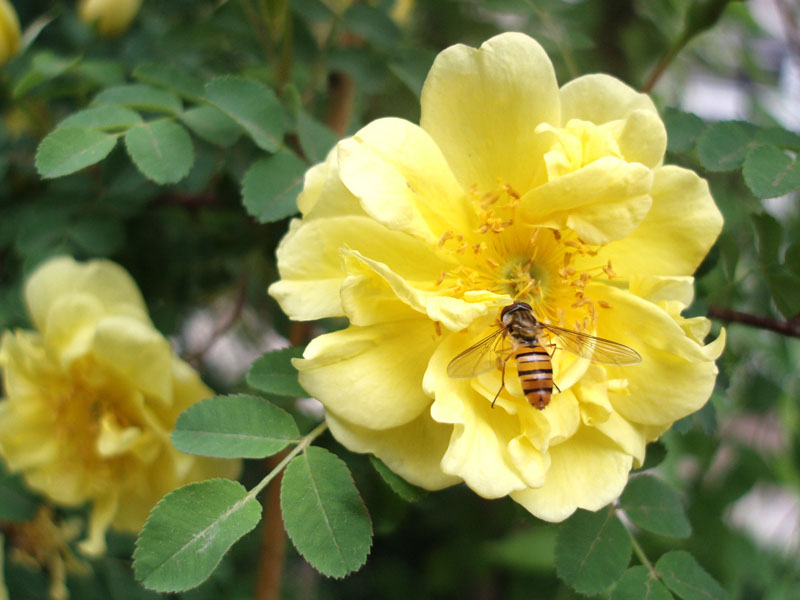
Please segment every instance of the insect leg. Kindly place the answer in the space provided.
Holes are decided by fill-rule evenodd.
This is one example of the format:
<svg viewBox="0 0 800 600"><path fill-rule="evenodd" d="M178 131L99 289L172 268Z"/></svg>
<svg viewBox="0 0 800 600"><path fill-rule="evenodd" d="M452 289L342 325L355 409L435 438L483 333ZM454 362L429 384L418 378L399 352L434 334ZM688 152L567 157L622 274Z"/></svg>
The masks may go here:
<svg viewBox="0 0 800 600"><path fill-rule="evenodd" d="M504 386L505 368L506 364L513 354L513 353L507 357L503 360L502 364L501 373L501 385L498 390L491 404L492 409Z"/></svg>
<svg viewBox="0 0 800 600"><path fill-rule="evenodd" d="M547 347L553 348L551 355L550 353L549 355L551 359L551 361L555 353L558 349L557 345L553 343L548 343ZM553 387L559 392L557 393L561 393L560 389L555 382L555 380L552 381Z"/></svg>

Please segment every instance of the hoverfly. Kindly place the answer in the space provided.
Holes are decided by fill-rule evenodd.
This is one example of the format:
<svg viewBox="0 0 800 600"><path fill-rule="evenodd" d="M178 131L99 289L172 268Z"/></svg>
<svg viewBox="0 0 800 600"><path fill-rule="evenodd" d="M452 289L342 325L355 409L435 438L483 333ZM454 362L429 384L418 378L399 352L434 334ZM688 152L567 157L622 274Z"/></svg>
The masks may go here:
<svg viewBox="0 0 800 600"><path fill-rule="evenodd" d="M485 373L494 368L500 368L502 372L501 386L492 402L492 407L504 386L505 365L513 356L522 388L528 403L542 411L549 403L554 389L561 391L553 381L551 356L543 346L555 346L544 338L546 332L561 342L561 347L578 356L602 363L621 366L637 364L643 359L634 349L613 341L553 325L543 323L536 319L529 304L522 302L516 302L503 308L500 315L499 329L456 356L448 365L447 372L450 377L456 379L468 379Z"/></svg>

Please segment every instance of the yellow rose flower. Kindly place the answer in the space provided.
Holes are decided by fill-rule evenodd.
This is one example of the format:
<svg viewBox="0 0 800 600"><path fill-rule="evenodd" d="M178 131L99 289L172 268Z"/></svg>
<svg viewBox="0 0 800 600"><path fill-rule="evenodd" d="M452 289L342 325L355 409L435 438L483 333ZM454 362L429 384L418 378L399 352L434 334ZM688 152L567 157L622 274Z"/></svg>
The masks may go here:
<svg viewBox="0 0 800 600"><path fill-rule="evenodd" d="M78 13L81 20L87 24L93 24L102 36L117 36L126 31L138 13L141 6L142 0L80 0L78 7Z"/></svg>
<svg viewBox="0 0 800 600"><path fill-rule="evenodd" d="M16 13L11 3L7 0L0 0L0 65L4 64L19 51L20 45L20 24Z"/></svg>
<svg viewBox="0 0 800 600"><path fill-rule="evenodd" d="M187 363L174 356L169 343L152 325L137 285L122 267L102 259L82 264L64 256L49 261L35 271L25 286L25 297L36 331L5 332L0 343L0 366L3 370L6 396L0 403L0 454L12 470L21 472L29 485L59 505L74 506L91 503L88 539L81 544L86 553L96 555L105 551L105 531L111 525L121 530L138 531L153 505L167 492L186 483L215 476L236 477L239 462L193 457L173 449L169 436L179 413L189 406L214 394Z"/></svg>
<svg viewBox="0 0 800 600"><path fill-rule="evenodd" d="M608 75L585 75L559 88L549 59L538 43L522 34L508 33L493 38L476 50L459 44L440 53L421 92L421 126L393 118L377 120L337 145L324 163L309 169L298 205L303 218L293 221L277 252L280 278L269 290L290 317L299 321L346 315L350 327L314 339L296 364L303 387L325 405L327 421L335 437L352 451L374 453L399 475L424 488L436 489L462 482L484 498L510 496L542 520L562 521L578 508L597 510L620 495L632 465L643 463L646 444L666 431L673 422L701 408L712 392L725 336L703 345L711 324L705 318L685 319L679 313L692 301L694 271L718 236L723 222L705 181L689 170L662 165L667 132L651 100ZM503 376L499 367L465 380L447 376L448 365L462 350L496 330L500 310L515 301L529 303L537 320L608 339L637 350L642 363L630 366L607 365L574 356L552 337L554 395L543 411L530 406L511 360L505 367L505 385L493 406Z"/></svg>

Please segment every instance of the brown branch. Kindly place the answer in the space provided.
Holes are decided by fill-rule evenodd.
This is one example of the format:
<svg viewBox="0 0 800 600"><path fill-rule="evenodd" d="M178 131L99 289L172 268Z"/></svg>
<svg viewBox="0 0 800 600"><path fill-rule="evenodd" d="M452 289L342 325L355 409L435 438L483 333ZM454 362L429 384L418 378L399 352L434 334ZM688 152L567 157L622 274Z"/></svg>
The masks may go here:
<svg viewBox="0 0 800 600"><path fill-rule="evenodd" d="M795 320L785 321L781 321L774 319L737 311L725 308L711 306L708 311L708 316L722 321L738 323L769 330L789 336L800 337L800 323Z"/></svg>
<svg viewBox="0 0 800 600"><path fill-rule="evenodd" d="M280 505L280 491L283 472L281 470L269 484L265 490L262 502L264 510L261 535L261 547L258 566L258 579L254 596L255 600L279 600L281 593L282 575L285 562L286 536ZM285 451L266 459L267 472L271 472L287 456Z"/></svg>
<svg viewBox="0 0 800 600"><path fill-rule="evenodd" d="M238 320L244 307L247 296L247 285L248 279L247 275L242 275L237 283L236 294L232 307L216 324L205 344L200 348L185 357L186 361L192 364L196 364L214 345Z"/></svg>

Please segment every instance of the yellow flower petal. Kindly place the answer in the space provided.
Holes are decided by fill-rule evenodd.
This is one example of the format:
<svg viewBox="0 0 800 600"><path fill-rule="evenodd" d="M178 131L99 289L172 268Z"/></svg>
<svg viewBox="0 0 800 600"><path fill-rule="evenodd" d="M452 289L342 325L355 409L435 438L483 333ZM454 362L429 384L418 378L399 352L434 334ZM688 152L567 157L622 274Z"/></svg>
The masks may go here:
<svg viewBox="0 0 800 600"><path fill-rule="evenodd" d="M97 324L92 347L95 358L105 366L123 378L128 386L140 390L167 405L172 402L171 375L172 352L169 343L155 330L133 319L126 317L106 317Z"/></svg>
<svg viewBox="0 0 800 600"><path fill-rule="evenodd" d="M44 341L48 349L59 361L62 367L67 368L75 360L89 351L91 347L97 322L105 315L105 308L98 298L90 294L80 293L72 293L60 297L52 303L47 317L46 335Z"/></svg>
<svg viewBox="0 0 800 600"><path fill-rule="evenodd" d="M19 20L12 4L6 0L0 0L0 66L6 62L19 51L21 34Z"/></svg>
<svg viewBox="0 0 800 600"><path fill-rule="evenodd" d="M701 408L712 392L717 371L714 361L722 351L724 336L705 346L688 337L678 323L658 306L628 293L603 284L591 284L586 291L594 300L607 302L612 308L604 310L598 329L598 335L632 347L640 353L643 359L641 364L625 367L605 366L609 378L627 380L627 393L613 394L609 398L615 410L628 420L641 424L656 425L673 422Z"/></svg>
<svg viewBox="0 0 800 600"><path fill-rule="evenodd" d="M440 462L448 446L453 427L437 423L425 412L410 422L392 429L376 430L357 426L342 419L330 411L326 411L326 420L333 436L352 452L371 453L378 457L393 471L411 483L430 490L438 490L460 482L460 478L443 473Z"/></svg>
<svg viewBox="0 0 800 600"><path fill-rule="evenodd" d="M639 163L627 163L614 157L607 157L595 161L578 170L548 182L532 190L521 199L520 215L527 224L560 229L568 228L576 232L583 241L590 244L601 244L626 237L638 227L649 211L652 201L649 195L652 179L651 171Z"/></svg>
<svg viewBox="0 0 800 600"><path fill-rule="evenodd" d="M335 146L329 153L325 161L309 169L304 177L304 187L297 200L298 208L302 214L305 221L313 219L329 217L338 217L350 215L365 215L357 198L344 186L339 175L338 160L338 151Z"/></svg>
<svg viewBox="0 0 800 600"><path fill-rule="evenodd" d="M102 556L105 552L106 548L105 537L106 532L111 523L119 505L119 496L114 493L109 493L94 502L92 510L90 514L88 534L86 539L80 542L78 546L82 553L91 557L95 557Z"/></svg>
<svg viewBox="0 0 800 600"><path fill-rule="evenodd" d="M386 323L365 327L354 327L317 337L306 348L303 359L293 361L299 372L300 383L311 395L321 399L326 406L340 417L355 425L381 430L399 426L411 421L430 405L431 400L422 390L421 382L430 356L437 342L434 330L427 318Z"/></svg>
<svg viewBox="0 0 800 600"><path fill-rule="evenodd" d="M537 517L547 521L560 522L567 518L578 508L595 511L616 499L624 488L632 463L632 458L617 447L602 434L590 427L583 427L567 442L550 448L551 462L544 485L538 488L512 492L510 496Z"/></svg>
<svg viewBox="0 0 800 600"><path fill-rule="evenodd" d="M557 126L560 121L557 83L551 62L539 44L522 33L505 33L488 40L478 50L461 45L452 46L438 55L424 84L421 101L421 126L435 139L463 189L475 185L482 192L495 189L499 178L523 194L544 176L536 170L551 139L550 132L537 133L534 128L543 121Z"/></svg>
<svg viewBox="0 0 800 600"><path fill-rule="evenodd" d="M38 268L29 279L25 288L25 298L35 326L40 332L46 332L48 314L55 300L69 293L85 293L91 295L101 302L107 312L121 312L134 317L138 315L142 322L149 323L144 302L136 284L127 272L118 265L109 261L98 260L87 263L79 263L68 257L61 257L50 260Z"/></svg>
<svg viewBox="0 0 800 600"><path fill-rule="evenodd" d="M629 277L635 274L676 275L685 275L693 273L716 239L722 227L722 217L711 196L706 181L693 172L679 167L666 166L655 170L651 194L653 201L652 208L636 230L626 238L615 241L602 248L598 256L601 261L611 260L615 272L622 277Z"/></svg>
<svg viewBox="0 0 800 600"><path fill-rule="evenodd" d="M454 178L440 150L424 130L404 120L387 118L375 121L358 132L354 137L341 141L338 146L338 163L341 180L354 196L358 198L364 211L377 221L392 230L409 233L432 244L437 242L445 231L451 228L465 230L469 228L467 197Z"/></svg>
<svg viewBox="0 0 800 600"><path fill-rule="evenodd" d="M313 219L301 225L299 221L293 221L289 232L281 242L277 250L281 279L270 287L269 292L291 318L298 320L310 320L344 314L339 295L339 290L347 274L342 265L341 250L350 249L387 264L402 275L433 279L437 278L443 265L435 256L430 248L406 233L393 231L367 217L345 216L337 218Z"/></svg>
<svg viewBox="0 0 800 600"><path fill-rule="evenodd" d="M470 302L457 298L442 295L436 292L417 289L411 284L395 273L384 264L367 258L354 251L343 251L343 257L351 259L350 263L357 261L365 266L385 281L397 297L414 310L427 315L432 321L441 323L445 328L452 330L460 330L466 328L476 320L496 310L496 301L503 297L497 296L487 296L476 302ZM424 270L421 265L417 265L418 274ZM349 304L354 306L354 299L349 297Z"/></svg>
<svg viewBox="0 0 800 600"><path fill-rule="evenodd" d="M572 119L579 119L600 125L625 118L638 110L657 114L657 109L647 94L640 93L614 77L604 74L592 74L579 77L562 86L560 90L561 113L562 123L566 123Z"/></svg>

